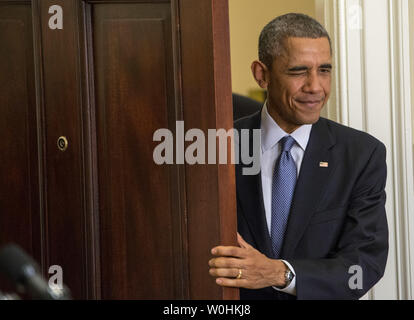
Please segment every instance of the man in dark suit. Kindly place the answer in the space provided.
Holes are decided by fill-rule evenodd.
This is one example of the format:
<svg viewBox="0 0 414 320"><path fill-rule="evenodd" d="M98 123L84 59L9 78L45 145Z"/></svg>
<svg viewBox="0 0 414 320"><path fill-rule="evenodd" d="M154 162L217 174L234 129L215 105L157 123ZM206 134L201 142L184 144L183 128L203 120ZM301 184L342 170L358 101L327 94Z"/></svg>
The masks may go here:
<svg viewBox="0 0 414 320"><path fill-rule="evenodd" d="M261 129L260 157L261 171L256 175L245 175L243 163L236 166L238 229L239 247L219 246L212 249L213 259L209 260L210 272L220 286L239 287L241 299L359 299L383 276L388 253L388 230L385 209L386 157L385 146L372 136L320 117L320 113L329 97L331 87L332 53L329 35L319 23L306 15L288 14L271 21L262 31L259 42L259 60L252 63L252 72L259 86L267 90L268 98L261 111L237 121L234 126L239 130L246 129L250 131L249 149L257 147L253 145L252 133L253 129Z"/></svg>

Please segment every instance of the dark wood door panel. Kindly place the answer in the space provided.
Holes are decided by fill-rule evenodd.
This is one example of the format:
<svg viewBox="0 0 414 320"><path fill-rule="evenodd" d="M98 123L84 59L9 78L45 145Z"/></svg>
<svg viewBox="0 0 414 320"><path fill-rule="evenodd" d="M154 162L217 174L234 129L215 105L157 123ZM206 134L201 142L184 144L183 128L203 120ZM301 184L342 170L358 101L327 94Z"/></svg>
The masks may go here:
<svg viewBox="0 0 414 320"><path fill-rule="evenodd" d="M42 100L43 117L42 122L42 128L44 136L44 151L45 155L44 168L45 197L46 201L45 212L46 218L45 227L47 255L46 264L47 269L50 265L60 265L63 270L63 280L71 290L74 298L86 298L90 279L87 261L86 219L89 214L85 208L84 191L86 187L84 179L83 126L82 110L83 112L80 58L81 54L79 45L81 36L79 22L80 2L76 0L63 0L58 2L63 11L63 29L50 29L48 23L50 18L49 7L56 4L56 1L46 0L36 1L39 24L41 36L41 64L42 80L39 84ZM66 137L68 144L66 151L59 151L57 144L58 138L62 136Z"/></svg>
<svg viewBox="0 0 414 320"><path fill-rule="evenodd" d="M176 194L178 181L172 171L175 167L159 166L153 161L153 150L156 144L153 140L153 133L160 128L171 128L169 121L175 115L172 50L171 12L169 3L149 4L131 4L105 4L93 6L93 26L95 73L99 185L102 293L102 298L167 299L182 297L182 289L185 275L183 264L175 257L183 255L180 236L181 214L178 209Z"/></svg>
<svg viewBox="0 0 414 320"><path fill-rule="evenodd" d="M20 1L15 4L0 2L0 160L0 246L10 242L16 243L36 258L40 260L40 227L39 204L38 162L36 119L36 106L34 73L31 7L29 2Z"/></svg>
<svg viewBox="0 0 414 320"><path fill-rule="evenodd" d="M228 5L227 0L180 0L180 24L182 75L182 89L185 129L196 128L202 129L207 137L208 129L223 129L228 130L233 127L231 100L230 57L229 37ZM237 227L236 222L236 212L235 175L234 166L230 164L221 165L217 164L205 165L186 165L186 179L188 223L189 267L190 271L190 299L237 299L239 295L238 289L218 287L207 273L206 268L211 248L220 244L225 245L237 245L236 236ZM227 155L231 153L231 144L227 143Z"/></svg>

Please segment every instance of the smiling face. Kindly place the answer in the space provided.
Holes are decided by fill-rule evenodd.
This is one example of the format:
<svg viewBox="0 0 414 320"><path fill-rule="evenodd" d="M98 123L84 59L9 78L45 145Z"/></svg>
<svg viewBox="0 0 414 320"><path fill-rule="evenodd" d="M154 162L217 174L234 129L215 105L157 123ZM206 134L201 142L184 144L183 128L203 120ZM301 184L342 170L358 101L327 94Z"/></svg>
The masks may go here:
<svg viewBox="0 0 414 320"><path fill-rule="evenodd" d="M257 81L262 88L267 88L268 94L268 109L269 113L283 130L288 133L292 132L302 125L307 124L312 124L318 121L322 109L329 97L331 86L331 74L332 68L330 44L327 38L287 38L284 42L284 49L283 54L275 58L270 70L260 62L255 61L252 66L253 73Z"/></svg>

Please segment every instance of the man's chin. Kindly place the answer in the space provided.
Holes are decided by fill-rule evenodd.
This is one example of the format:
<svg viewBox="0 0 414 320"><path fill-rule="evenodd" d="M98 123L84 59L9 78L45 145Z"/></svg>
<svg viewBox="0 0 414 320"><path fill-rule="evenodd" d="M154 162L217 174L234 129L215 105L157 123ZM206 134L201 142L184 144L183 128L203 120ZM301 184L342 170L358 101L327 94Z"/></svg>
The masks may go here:
<svg viewBox="0 0 414 320"><path fill-rule="evenodd" d="M312 125L319 121L320 117L320 114L310 117L303 117L299 119L298 118L297 125L301 126L302 125Z"/></svg>
<svg viewBox="0 0 414 320"><path fill-rule="evenodd" d="M323 108L323 105L319 105L318 107L313 109L313 110L305 108L298 107L296 108L295 117L297 121L295 122L299 125L303 125L310 124L308 125L315 124L319 120L321 112Z"/></svg>

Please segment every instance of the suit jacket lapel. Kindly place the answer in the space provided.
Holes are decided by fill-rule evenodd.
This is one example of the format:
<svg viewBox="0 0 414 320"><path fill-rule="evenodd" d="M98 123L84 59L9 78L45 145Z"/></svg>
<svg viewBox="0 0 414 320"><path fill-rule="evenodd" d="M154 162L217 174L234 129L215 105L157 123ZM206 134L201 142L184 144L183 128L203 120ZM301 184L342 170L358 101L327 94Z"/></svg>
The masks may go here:
<svg viewBox="0 0 414 320"><path fill-rule="evenodd" d="M261 176L261 171L256 175L243 175L243 164L236 165L236 180L238 201L240 204L242 212L238 213L243 215L246 220L252 235L256 243L258 250L270 257L272 256L271 241L267 226L263 198ZM253 134L252 129L260 129L261 115L261 111L256 113L249 119L251 121L244 127L250 129L249 136L249 147L252 151L253 143Z"/></svg>
<svg viewBox="0 0 414 320"><path fill-rule="evenodd" d="M238 187L238 200L241 204L242 212L246 220L252 235L257 245L257 249L268 257L272 257L271 241L266 222L264 205L263 200L261 182L261 174L255 175L243 175L239 171L237 184L244 187Z"/></svg>
<svg viewBox="0 0 414 320"><path fill-rule="evenodd" d="M291 258L298 243L307 227L311 217L315 210L322 191L324 190L330 175L333 171L336 164L332 162L332 152L331 148L335 144L335 140L328 127L325 119L321 118L317 123L313 125L309 140L302 163L301 168L296 187L282 250L282 257L286 259ZM329 167L321 167L319 162L327 162Z"/></svg>

